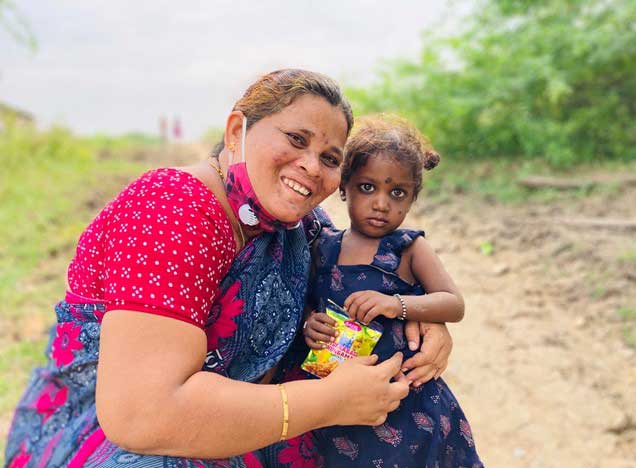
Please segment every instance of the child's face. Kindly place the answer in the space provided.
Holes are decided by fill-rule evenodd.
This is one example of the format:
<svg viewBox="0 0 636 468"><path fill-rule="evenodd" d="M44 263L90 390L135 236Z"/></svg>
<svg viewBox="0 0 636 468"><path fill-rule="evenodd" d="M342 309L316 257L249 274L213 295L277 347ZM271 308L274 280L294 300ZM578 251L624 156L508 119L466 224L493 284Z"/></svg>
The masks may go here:
<svg viewBox="0 0 636 468"><path fill-rule="evenodd" d="M351 221L351 228L369 237L381 237L398 228L402 223L412 204L415 184L413 176L408 167L385 155L372 155L368 159L366 164L354 173L345 187L348 210Z"/></svg>

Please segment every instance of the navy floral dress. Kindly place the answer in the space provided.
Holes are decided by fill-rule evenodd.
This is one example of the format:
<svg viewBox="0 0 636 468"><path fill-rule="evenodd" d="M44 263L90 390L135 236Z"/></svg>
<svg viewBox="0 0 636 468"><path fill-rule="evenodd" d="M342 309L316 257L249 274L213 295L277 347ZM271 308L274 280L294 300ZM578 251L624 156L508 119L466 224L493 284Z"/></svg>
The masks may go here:
<svg viewBox="0 0 636 468"><path fill-rule="evenodd" d="M394 412L390 413L385 423L378 426L333 426L313 431L313 445L320 459L318 465L329 467L373 467L396 468L483 467L477 454L470 426L456 399L444 381L440 378L413 389ZM324 311L327 298L342 305L347 297L356 291L373 290L386 294L421 295L426 293L419 284L411 285L396 274L403 250L412 244L423 231L397 230L382 239L373 261L370 265L337 265L344 231L324 228L316 242L315 259L316 270L310 297L319 311ZM405 359L416 353L409 350L405 338L403 321L381 317L375 319L384 326L384 332L374 351L382 362L399 351L404 352ZM290 380L304 373L303 379L314 377L297 369L309 350L299 337L295 343L289 359L296 362L287 366Z"/></svg>

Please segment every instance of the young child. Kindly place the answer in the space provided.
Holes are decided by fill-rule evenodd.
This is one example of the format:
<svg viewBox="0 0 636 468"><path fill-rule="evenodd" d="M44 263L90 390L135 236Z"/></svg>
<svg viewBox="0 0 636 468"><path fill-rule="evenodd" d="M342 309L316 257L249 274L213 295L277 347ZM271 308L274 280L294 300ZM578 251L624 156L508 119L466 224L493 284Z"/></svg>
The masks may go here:
<svg viewBox="0 0 636 468"><path fill-rule="evenodd" d="M425 240L423 231L399 229L420 190L423 169L431 170L439 161L439 157L416 129L403 120L387 116L364 119L346 146L340 193L342 200L346 201L351 224L346 231L323 230L314 247L314 277L310 300L317 310L309 316L303 329L305 342L310 348L321 349L335 336L334 322L324 311L328 298L345 308L350 316L364 323L376 320L384 326L384 332L373 352L382 361L401 351L407 359L416 352L409 351L404 334L404 319L431 322L457 322L463 318L464 304L459 291L432 248ZM402 468L481 467L468 422L448 386L439 378L414 388L382 425L374 427L363 426L329 427L314 431L315 450L322 456L326 467L397 467ZM307 356L308 349L293 351L296 356Z"/></svg>

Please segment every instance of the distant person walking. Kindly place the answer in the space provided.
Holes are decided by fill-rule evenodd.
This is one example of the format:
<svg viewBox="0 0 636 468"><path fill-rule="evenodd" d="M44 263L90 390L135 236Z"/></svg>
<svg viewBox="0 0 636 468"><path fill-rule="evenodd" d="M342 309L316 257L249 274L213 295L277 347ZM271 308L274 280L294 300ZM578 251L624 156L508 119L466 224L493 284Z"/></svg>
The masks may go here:
<svg viewBox="0 0 636 468"><path fill-rule="evenodd" d="M175 117L173 123L173 139L176 141L180 140L182 136L182 128L181 123L179 117Z"/></svg>
<svg viewBox="0 0 636 468"><path fill-rule="evenodd" d="M168 122L166 117L165 116L161 116L159 122L160 137L163 143L167 142L168 138Z"/></svg>

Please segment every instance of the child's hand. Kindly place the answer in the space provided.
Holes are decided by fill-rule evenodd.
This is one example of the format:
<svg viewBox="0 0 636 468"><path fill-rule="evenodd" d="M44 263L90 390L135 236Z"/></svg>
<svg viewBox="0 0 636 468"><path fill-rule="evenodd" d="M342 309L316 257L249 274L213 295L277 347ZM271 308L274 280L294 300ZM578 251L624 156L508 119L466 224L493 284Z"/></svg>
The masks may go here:
<svg viewBox="0 0 636 468"><path fill-rule="evenodd" d="M313 349L322 349L326 348L326 343L334 341L337 335L337 331L334 327L336 324L335 320L330 317L325 313L312 312L303 326L303 333L305 337L305 341L308 346Z"/></svg>
<svg viewBox="0 0 636 468"><path fill-rule="evenodd" d="M366 290L353 293L344 301L344 308L348 313L351 318L367 324L377 316L382 315L391 318L397 318L401 313L401 305L398 299L394 297L370 290Z"/></svg>

